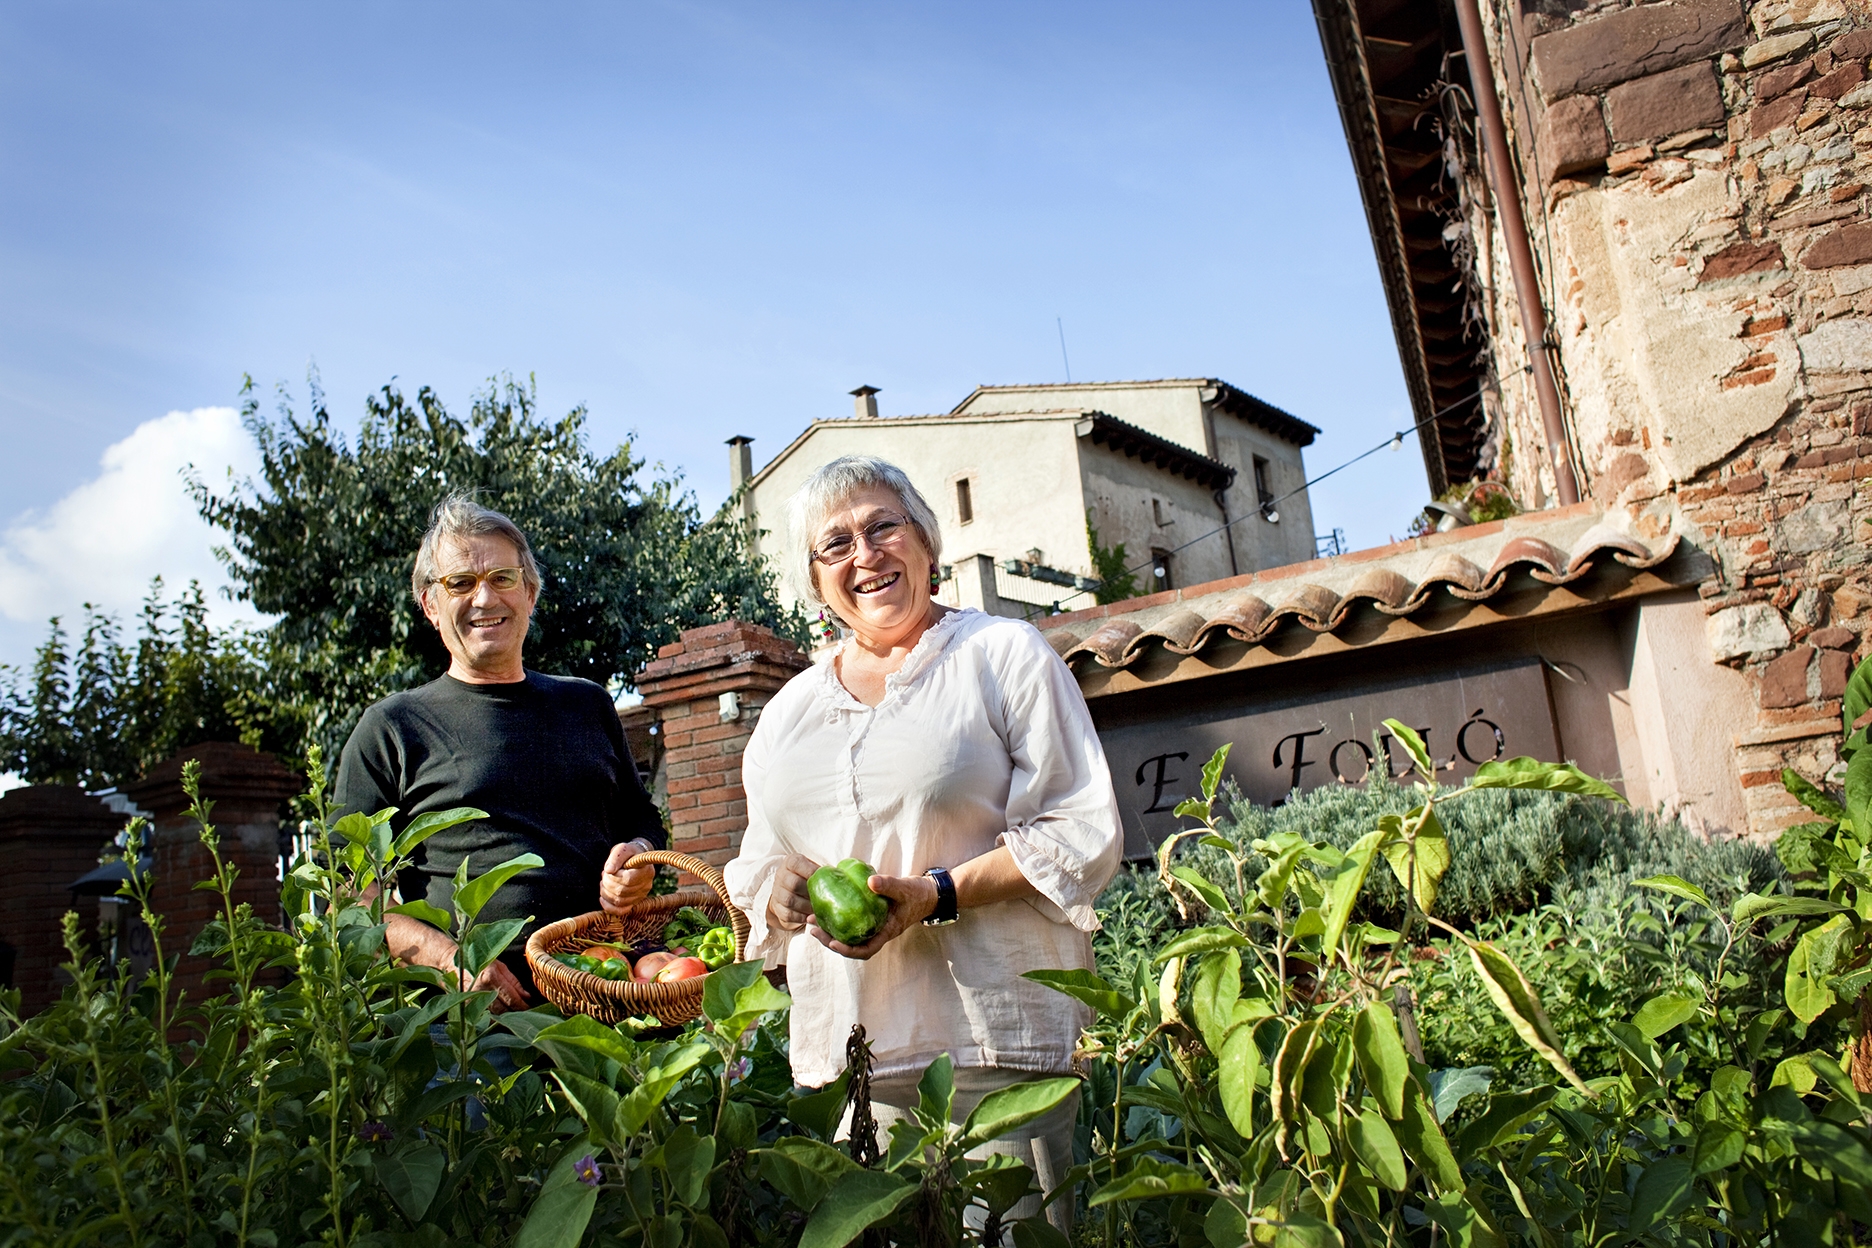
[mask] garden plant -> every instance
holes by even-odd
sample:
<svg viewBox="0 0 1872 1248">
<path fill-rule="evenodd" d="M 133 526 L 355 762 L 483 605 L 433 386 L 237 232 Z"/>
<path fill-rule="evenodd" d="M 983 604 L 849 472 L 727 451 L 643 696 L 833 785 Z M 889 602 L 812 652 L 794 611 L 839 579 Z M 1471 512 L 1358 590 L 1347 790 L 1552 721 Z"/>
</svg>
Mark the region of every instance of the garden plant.
<svg viewBox="0 0 1872 1248">
<path fill-rule="evenodd" d="M 208 1000 L 183 998 L 145 876 L 125 885 L 160 945 L 152 974 L 140 980 L 96 960 L 75 915 L 66 921 L 71 983 L 57 1004 L 29 1020 L 0 1009 L 0 1244 L 686 1245 L 1067 1244 L 1045 1216 L 1007 1216 L 1029 1194 L 1077 1206 L 1074 1242 L 1085 1245 L 1788 1245 L 1867 1242 L 1872 1218 L 1872 1056 L 1862 1039 L 1872 919 L 1872 750 L 1865 749 L 1872 676 L 1862 668 L 1845 697 L 1842 791 L 1786 780 L 1817 817 L 1781 838 L 1778 865 L 1724 850 L 1628 881 L 1585 868 L 1593 896 L 1623 895 L 1621 911 L 1579 907 L 1572 866 L 1529 888 L 1502 873 L 1475 809 L 1505 828 L 1542 802 L 1592 814 L 1633 864 L 1661 862 L 1609 787 L 1569 766 L 1518 759 L 1486 764 L 1462 787 L 1441 786 L 1420 741 L 1401 723 L 1387 722 L 1416 765 L 1408 784 L 1369 794 L 1363 833 L 1228 808 L 1218 753 L 1151 873 L 1126 875 L 1100 905 L 1107 925 L 1131 938 L 1099 941 L 1101 972 L 1030 971 L 1095 1012 L 1079 1050 L 1083 1078 L 1036 1079 L 988 1097 L 964 1123 L 952 1123 L 953 1072 L 946 1057 L 924 1072 L 919 1110 L 881 1139 L 869 1111 L 869 1052 L 855 1033 L 845 1075 L 823 1090 L 792 1086 L 786 1052 L 787 995 L 753 961 L 722 966 L 706 979 L 703 1016 L 680 1030 L 640 1018 L 613 1027 L 546 1008 L 495 1015 L 490 998 L 386 956 L 379 880 L 392 878 L 424 837 L 475 811 L 429 816 L 393 833 L 390 812 L 332 819 L 313 753 L 311 851 L 287 871 L 279 926 L 236 906 L 207 805 L 192 791 L 223 909 L 192 950 L 217 962 Z M 1059 1104 L 1082 1086 L 1079 1164 L 1049 1193 L 1013 1158 L 970 1159 L 968 1152 Z M 476 918 L 525 857 L 456 881 L 452 916 L 415 901 L 401 908 L 453 931 L 470 975 L 504 951 L 522 925 Z"/>
</svg>

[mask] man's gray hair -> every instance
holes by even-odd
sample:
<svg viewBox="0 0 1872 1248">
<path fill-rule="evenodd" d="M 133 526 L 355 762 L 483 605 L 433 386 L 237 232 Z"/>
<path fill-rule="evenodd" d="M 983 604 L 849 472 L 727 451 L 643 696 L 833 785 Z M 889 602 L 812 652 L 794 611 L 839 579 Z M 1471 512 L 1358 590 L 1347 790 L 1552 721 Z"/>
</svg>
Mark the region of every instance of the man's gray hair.
<svg viewBox="0 0 1872 1248">
<path fill-rule="evenodd" d="M 843 506 L 853 494 L 868 488 L 882 488 L 895 494 L 905 514 L 934 562 L 940 563 L 941 535 L 938 520 L 931 507 L 900 468 L 876 456 L 850 455 L 833 460 L 816 470 L 785 504 L 790 558 L 785 572 L 800 597 L 823 604 L 825 600 L 813 581 L 811 553 L 814 541 L 829 516 Z"/>
<path fill-rule="evenodd" d="M 503 514 L 477 504 L 470 493 L 458 491 L 445 496 L 433 509 L 430 525 L 420 543 L 412 572 L 412 591 L 419 605 L 423 603 L 425 590 L 443 574 L 437 562 L 441 544 L 446 540 L 462 540 L 477 536 L 496 535 L 509 540 L 517 548 L 525 586 L 536 595 L 542 585 L 539 569 L 527 539 L 516 524 Z"/>
</svg>

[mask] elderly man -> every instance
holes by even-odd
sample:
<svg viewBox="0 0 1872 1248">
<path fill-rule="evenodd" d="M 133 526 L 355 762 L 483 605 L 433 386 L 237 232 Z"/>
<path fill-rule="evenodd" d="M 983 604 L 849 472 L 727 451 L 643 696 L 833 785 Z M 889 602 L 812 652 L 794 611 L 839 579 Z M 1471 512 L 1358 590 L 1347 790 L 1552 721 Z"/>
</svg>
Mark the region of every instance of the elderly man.
<svg viewBox="0 0 1872 1248">
<path fill-rule="evenodd" d="M 639 780 L 611 698 L 594 682 L 526 671 L 521 654 L 542 582 L 527 540 L 511 519 L 455 494 L 438 505 L 417 553 L 411 581 L 415 597 L 451 655 L 447 673 L 425 685 L 387 698 L 368 708 L 342 751 L 335 796 L 342 812 L 397 808 L 396 828 L 423 813 L 470 805 L 488 812 L 488 818 L 438 833 L 419 847 L 415 881 L 407 873 L 396 883 L 404 899 L 419 897 L 448 910 L 453 873 L 465 856 L 476 875 L 522 853 L 537 853 L 546 865 L 514 876 L 479 915 L 482 922 L 531 914 L 535 920 L 471 986 L 496 992 L 495 1010 L 527 1006 L 534 988 L 522 951 L 532 927 L 595 908 L 615 910 L 648 894 L 654 871 L 622 867 L 631 856 L 666 843 L 662 822 Z M 391 915 L 386 945 L 399 959 L 467 977 L 455 965 L 456 942 L 446 933 L 409 916 Z"/>
</svg>

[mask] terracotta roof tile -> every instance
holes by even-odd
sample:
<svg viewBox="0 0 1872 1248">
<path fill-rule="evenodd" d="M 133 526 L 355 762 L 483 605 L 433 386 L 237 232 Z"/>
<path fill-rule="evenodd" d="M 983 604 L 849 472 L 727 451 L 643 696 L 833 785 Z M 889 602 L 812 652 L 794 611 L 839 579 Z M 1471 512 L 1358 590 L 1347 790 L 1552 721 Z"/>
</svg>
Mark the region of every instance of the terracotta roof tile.
<svg viewBox="0 0 1872 1248">
<path fill-rule="evenodd" d="M 1638 570 L 1657 567 L 1678 550 L 1677 534 L 1647 542 L 1589 503 L 1435 535 L 1345 557 L 1317 560 L 1102 606 L 1054 618 L 1045 637 L 1070 665 L 1097 664 L 1107 668 L 1128 667 L 1156 646 L 1178 655 L 1192 655 L 1223 639 L 1258 645 L 1291 623 L 1317 633 L 1337 631 L 1364 602 L 1388 616 L 1410 616 L 1441 596 L 1477 603 L 1496 596 L 1524 573 L 1537 582 L 1557 586 L 1574 582 L 1608 559 Z"/>
</svg>

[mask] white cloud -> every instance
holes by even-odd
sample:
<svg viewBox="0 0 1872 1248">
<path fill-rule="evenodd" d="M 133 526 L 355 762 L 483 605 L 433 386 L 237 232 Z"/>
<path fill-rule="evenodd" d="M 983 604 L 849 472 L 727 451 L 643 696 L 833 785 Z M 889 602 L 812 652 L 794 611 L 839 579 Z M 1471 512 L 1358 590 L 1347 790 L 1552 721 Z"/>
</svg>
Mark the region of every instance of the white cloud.
<svg viewBox="0 0 1872 1248">
<path fill-rule="evenodd" d="M 170 597 L 196 578 L 207 588 L 216 624 L 256 618 L 245 604 L 230 603 L 216 591 L 228 581 L 211 548 L 226 537 L 202 520 L 185 489 L 183 471 L 191 463 L 212 488 L 223 488 L 230 470 L 239 477 L 258 469 L 257 452 L 233 408 L 208 406 L 147 421 L 102 454 L 99 476 L 78 486 L 48 509 L 17 515 L 0 536 L 0 580 L 9 590 L 0 596 L 0 614 L 16 622 L 39 624 L 59 614 L 71 628 L 86 602 L 117 614 L 128 625 L 152 578 L 161 574 Z"/>
</svg>

